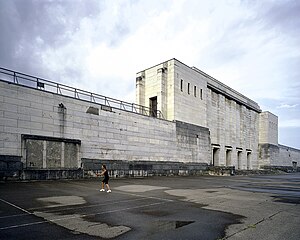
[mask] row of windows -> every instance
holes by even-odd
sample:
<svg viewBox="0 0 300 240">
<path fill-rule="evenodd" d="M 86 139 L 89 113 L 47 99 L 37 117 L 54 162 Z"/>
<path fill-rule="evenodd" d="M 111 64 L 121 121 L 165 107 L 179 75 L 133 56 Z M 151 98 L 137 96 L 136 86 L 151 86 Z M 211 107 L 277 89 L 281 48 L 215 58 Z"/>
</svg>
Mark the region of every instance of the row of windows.
<svg viewBox="0 0 300 240">
<path fill-rule="evenodd" d="M 192 91 L 191 86 L 191 85 L 189 82 L 187 85 L 187 93 L 190 94 L 191 94 L 191 89 Z M 194 92 L 194 97 L 197 97 L 198 93 L 197 95 L 197 86 L 194 86 L 193 91 L 194 89 L 193 94 Z M 184 83 L 182 79 L 181 78 L 181 82 L 180 87 L 182 93 L 183 91 Z M 202 89 L 200 89 L 199 94 L 200 99 L 202 100 L 203 98 L 203 93 Z"/>
</svg>

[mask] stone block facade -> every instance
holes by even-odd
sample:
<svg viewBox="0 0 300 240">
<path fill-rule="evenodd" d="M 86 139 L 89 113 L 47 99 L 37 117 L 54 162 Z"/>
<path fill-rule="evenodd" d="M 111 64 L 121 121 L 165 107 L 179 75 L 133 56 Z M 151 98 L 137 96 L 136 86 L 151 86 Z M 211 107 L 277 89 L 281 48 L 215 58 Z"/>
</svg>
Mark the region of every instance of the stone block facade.
<svg viewBox="0 0 300 240">
<path fill-rule="evenodd" d="M 278 145 L 278 117 L 275 115 L 267 111 L 260 114 L 259 115 L 259 143 L 263 144 L 266 143 L 272 144 L 274 145 Z"/>
<path fill-rule="evenodd" d="M 152 107 L 151 99 L 157 98 L 155 109 L 159 110 L 166 119 L 172 121 L 181 121 L 203 127 L 208 129 L 210 133 L 210 138 L 208 141 L 211 146 L 211 157 L 210 164 L 214 166 L 231 166 L 242 170 L 257 169 L 266 165 L 279 164 L 287 164 L 285 155 L 282 160 L 279 154 L 278 135 L 278 117 L 270 112 L 262 112 L 258 104 L 245 96 L 234 90 L 195 67 L 190 67 L 181 62 L 176 59 L 172 59 L 137 73 L 137 103 Z M 297 157 L 295 161 L 300 161 Z"/>
<path fill-rule="evenodd" d="M 101 102 L 95 101 L 94 94 L 83 91 L 86 95 L 79 97 L 77 89 L 65 86 L 61 90 L 58 83 L 48 82 L 26 85 L 0 78 L 0 178 L 6 175 L 37 179 L 40 173 L 42 179 L 54 178 L 81 178 L 87 174 L 92 176 L 99 170 L 102 163 L 107 164 L 113 176 L 134 176 L 199 174 L 206 170 L 212 171 L 215 167 L 221 172 L 234 169 L 249 170 L 280 166 L 296 169 L 300 161 L 300 150 L 294 149 L 278 144 L 278 117 L 270 112 L 262 112 L 257 103 L 194 67 L 190 67 L 175 59 L 167 61 L 137 73 L 136 78 L 136 104 L 127 103 L 126 108 L 122 101 L 114 100 L 110 105 L 105 97 L 98 95 Z"/>
<path fill-rule="evenodd" d="M 271 167 L 289 167 L 292 169 L 296 169 L 299 167 L 300 151 L 299 149 L 297 149 L 282 145 L 263 144 L 259 144 L 259 152 L 261 161 L 260 163 L 262 168 Z"/>
<path fill-rule="evenodd" d="M 186 123 L 163 120 L 113 108 L 102 108 L 102 105 L 49 92 L 6 82 L 0 80 L 0 91 L 1 101 L 0 133 L 1 138 L 0 155 L 7 156 L 16 156 L 21 162 L 26 173 L 21 176 L 26 177 L 31 176 L 27 171 L 48 170 L 59 170 L 68 169 L 73 171 L 80 168 L 84 168 L 83 159 L 88 159 L 108 164 L 113 161 L 142 163 L 140 162 L 169 162 L 201 164 L 201 169 L 209 164 L 210 155 L 208 139 L 209 135 L 208 129 Z M 56 175 L 52 172 L 49 176 L 69 176 L 60 173 Z"/>
</svg>

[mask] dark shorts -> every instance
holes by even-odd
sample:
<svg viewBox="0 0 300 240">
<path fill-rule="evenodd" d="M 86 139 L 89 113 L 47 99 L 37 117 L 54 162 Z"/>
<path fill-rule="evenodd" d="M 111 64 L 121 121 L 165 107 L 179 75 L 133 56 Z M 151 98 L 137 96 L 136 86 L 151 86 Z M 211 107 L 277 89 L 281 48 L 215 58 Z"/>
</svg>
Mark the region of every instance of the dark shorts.
<svg viewBox="0 0 300 240">
<path fill-rule="evenodd" d="M 103 183 L 108 184 L 109 177 L 105 178 L 102 180 Z"/>
</svg>

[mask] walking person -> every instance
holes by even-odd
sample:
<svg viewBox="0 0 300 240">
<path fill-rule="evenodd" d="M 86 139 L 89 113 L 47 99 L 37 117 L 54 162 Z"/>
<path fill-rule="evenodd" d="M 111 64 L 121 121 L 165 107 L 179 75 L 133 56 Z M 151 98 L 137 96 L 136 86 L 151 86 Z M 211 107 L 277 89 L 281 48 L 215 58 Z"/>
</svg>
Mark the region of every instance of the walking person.
<svg viewBox="0 0 300 240">
<path fill-rule="evenodd" d="M 111 191 L 108 183 L 109 179 L 108 171 L 105 164 L 103 164 L 102 167 L 102 171 L 100 175 L 104 176 L 104 179 L 102 181 L 102 189 L 99 191 L 102 191 L 100 192 L 105 191 L 104 184 L 106 185 L 107 191 L 109 194 Z"/>
</svg>

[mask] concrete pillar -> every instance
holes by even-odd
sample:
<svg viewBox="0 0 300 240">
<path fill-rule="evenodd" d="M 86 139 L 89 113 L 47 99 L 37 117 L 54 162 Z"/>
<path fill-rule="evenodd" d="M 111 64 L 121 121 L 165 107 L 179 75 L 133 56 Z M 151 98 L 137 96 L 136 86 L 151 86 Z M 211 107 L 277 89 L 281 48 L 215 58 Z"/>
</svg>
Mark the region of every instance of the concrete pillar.
<svg viewBox="0 0 300 240">
<path fill-rule="evenodd" d="M 46 159 L 46 157 L 47 153 L 46 155 L 47 149 L 47 143 L 44 139 L 43 144 L 43 160 L 42 158 L 43 164 L 42 163 L 43 167 L 43 168 L 47 168 Z"/>
<path fill-rule="evenodd" d="M 61 145 L 61 167 L 64 168 L 65 164 L 64 159 L 65 161 L 65 142 L 62 142 Z"/>
</svg>

